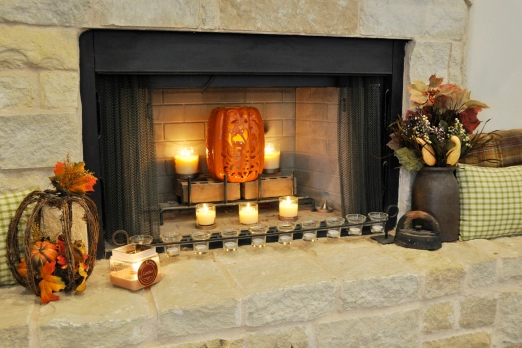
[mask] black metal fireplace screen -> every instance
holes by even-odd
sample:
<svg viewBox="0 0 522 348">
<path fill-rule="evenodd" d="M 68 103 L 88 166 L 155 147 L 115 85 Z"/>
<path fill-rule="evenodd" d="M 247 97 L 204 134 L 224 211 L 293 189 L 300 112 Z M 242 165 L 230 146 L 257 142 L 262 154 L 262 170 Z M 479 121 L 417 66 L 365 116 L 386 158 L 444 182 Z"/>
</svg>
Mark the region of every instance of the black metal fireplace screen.
<svg viewBox="0 0 522 348">
<path fill-rule="evenodd" d="M 103 223 L 104 238 L 100 238 L 98 258 L 103 256 L 105 242 L 114 231 L 120 229 L 145 232 L 159 238 L 159 215 L 155 181 L 155 160 L 150 99 L 150 88 L 182 87 L 186 88 L 231 87 L 340 87 L 338 140 L 343 212 L 380 210 L 397 202 L 398 173 L 393 162 L 394 158 L 386 150 L 387 125 L 401 112 L 404 50 L 405 41 L 393 40 L 265 35 L 139 31 L 90 30 L 80 36 L 80 75 L 83 121 L 84 159 L 90 170 L 100 174 L 101 187 L 94 194 L 93 199 L 97 204 Z"/>
</svg>

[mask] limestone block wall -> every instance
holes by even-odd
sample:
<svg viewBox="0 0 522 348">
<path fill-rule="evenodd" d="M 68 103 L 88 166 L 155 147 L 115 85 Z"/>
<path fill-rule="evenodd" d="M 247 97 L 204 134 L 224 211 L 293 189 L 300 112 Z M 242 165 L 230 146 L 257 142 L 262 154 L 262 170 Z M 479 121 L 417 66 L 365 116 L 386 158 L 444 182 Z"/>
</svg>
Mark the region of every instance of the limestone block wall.
<svg viewBox="0 0 522 348">
<path fill-rule="evenodd" d="M 407 49 L 405 79 L 406 84 L 412 79 L 426 79 L 433 73 L 446 77 L 446 81 L 465 85 L 466 79 L 463 73 L 465 66 L 464 48 L 466 44 L 470 0 L 401 0 L 384 2 L 380 0 L 312 1 L 291 2 L 246 0 L 163 0 L 159 1 L 129 0 L 124 2 L 112 0 L 72 0 L 58 4 L 51 0 L 0 1 L 0 193 L 36 186 L 47 188 L 53 165 L 69 153 L 73 161 L 82 160 L 81 119 L 81 99 L 79 95 L 79 61 L 78 36 L 89 28 L 177 30 L 305 35 L 324 35 L 354 37 L 403 38 L 412 40 Z"/>
<path fill-rule="evenodd" d="M 80 294 L 59 293 L 60 300 L 42 306 L 37 297 L 20 286 L 0 288 L 0 335 L 4 347 L 157 347 L 190 348 L 194 347 L 239 348 L 291 347 L 298 348 L 380 347 L 415 348 L 505 348 L 522 346 L 522 236 L 464 242 L 444 243 L 441 249 L 431 252 L 403 248 L 395 245 L 381 245 L 366 237 L 349 237 L 336 240 L 320 240 L 314 243 L 295 240 L 289 247 L 270 242 L 264 250 L 242 245 L 235 253 L 214 249 L 209 254 L 197 256 L 190 250 L 182 251 L 180 256 L 171 258 L 160 255 L 162 280 L 150 288 L 133 292 L 112 285 L 109 278 L 109 260 L 98 261 L 88 282 L 86 291 Z"/>
</svg>

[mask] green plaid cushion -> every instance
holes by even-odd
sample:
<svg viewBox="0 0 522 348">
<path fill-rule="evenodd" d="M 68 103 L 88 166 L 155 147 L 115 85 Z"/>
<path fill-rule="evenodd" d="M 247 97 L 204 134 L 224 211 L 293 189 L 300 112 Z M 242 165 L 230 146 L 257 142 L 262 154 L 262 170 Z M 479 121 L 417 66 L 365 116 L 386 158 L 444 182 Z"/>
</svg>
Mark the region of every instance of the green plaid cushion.
<svg viewBox="0 0 522 348">
<path fill-rule="evenodd" d="M 460 189 L 460 240 L 468 240 L 478 238 L 491 238 L 518 234 L 522 234 L 522 166 L 514 166 L 503 168 L 480 167 L 471 165 L 458 164 L 456 174 Z"/>
<path fill-rule="evenodd" d="M 8 229 L 10 222 L 19 206 L 25 197 L 33 191 L 32 189 L 26 190 L 0 195 L 0 285 L 6 285 L 13 284 L 16 282 L 12 275 L 7 262 L 7 251 L 6 253 Z M 23 231 L 22 227 L 24 230 L 30 213 L 28 208 L 22 217 L 19 226 L 19 231 Z"/>
</svg>

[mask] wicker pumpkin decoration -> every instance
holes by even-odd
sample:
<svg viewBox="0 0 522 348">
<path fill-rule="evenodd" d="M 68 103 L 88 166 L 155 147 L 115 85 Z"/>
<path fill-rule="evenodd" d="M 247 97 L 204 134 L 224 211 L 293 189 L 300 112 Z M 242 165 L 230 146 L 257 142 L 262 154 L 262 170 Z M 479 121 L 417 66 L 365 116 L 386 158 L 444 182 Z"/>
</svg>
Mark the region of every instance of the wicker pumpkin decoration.
<svg viewBox="0 0 522 348">
<path fill-rule="evenodd" d="M 208 120 L 207 135 L 207 163 L 209 172 L 214 179 L 223 180 L 226 174 L 228 182 L 245 182 L 255 180 L 263 170 L 264 160 L 264 131 L 263 122 L 259 110 L 253 107 L 219 107 L 212 110 Z"/>
<path fill-rule="evenodd" d="M 22 201 L 9 225 L 7 241 L 7 252 L 8 262 L 11 272 L 18 283 L 31 290 L 40 297 L 43 303 L 60 299 L 54 293 L 62 290 L 82 292 L 86 285 L 86 280 L 94 268 L 99 232 L 99 222 L 96 205 L 90 198 L 85 195 L 85 191 L 93 191 L 92 187 L 97 179 L 88 171 L 84 169 L 84 163 L 71 163 L 68 157 L 65 162 L 58 162 L 54 171 L 56 175 L 50 178 L 56 190 L 33 191 Z M 83 209 L 87 230 L 87 241 L 72 240 L 73 210 L 74 203 Z M 58 209 L 61 231 L 46 231 L 43 224 L 44 209 Z M 19 236 L 18 226 L 24 211 L 33 207 L 23 235 Z M 20 250 L 20 244 L 23 244 L 23 250 Z"/>
</svg>

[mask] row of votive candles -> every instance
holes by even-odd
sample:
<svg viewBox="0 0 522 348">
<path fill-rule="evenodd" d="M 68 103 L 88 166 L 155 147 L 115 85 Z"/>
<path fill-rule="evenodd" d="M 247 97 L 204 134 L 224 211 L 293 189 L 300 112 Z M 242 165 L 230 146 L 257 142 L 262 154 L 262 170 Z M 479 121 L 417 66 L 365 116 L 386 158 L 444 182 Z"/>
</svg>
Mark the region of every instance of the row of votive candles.
<svg viewBox="0 0 522 348">
<path fill-rule="evenodd" d="M 199 158 L 198 149 L 193 147 L 184 147 L 175 150 L 174 163 L 176 174 L 181 175 L 191 175 L 199 173 Z M 264 152 L 264 164 L 263 171 L 269 173 L 275 173 L 279 172 L 280 164 L 280 144 L 267 143 Z"/>
<path fill-rule="evenodd" d="M 293 196 L 284 196 L 279 198 L 279 220 L 297 220 L 298 214 L 298 198 Z M 211 226 L 215 225 L 216 217 L 216 205 L 211 203 L 201 203 L 196 205 L 196 226 Z M 258 223 L 258 204 L 254 202 L 243 202 L 239 204 L 239 222 L 242 224 L 249 225 Z"/>
<path fill-rule="evenodd" d="M 348 228 L 348 235 L 362 235 L 362 227 L 359 225 L 366 221 L 366 216 L 361 214 L 348 214 L 346 218 L 338 217 L 330 217 L 326 218 L 326 229 L 328 238 L 341 238 L 341 230 L 344 226 L 346 219 L 349 223 Z M 213 232 L 197 230 L 191 233 L 193 248 L 195 254 L 206 254 L 209 250 L 209 240 Z M 256 248 L 263 248 L 266 244 L 266 235 L 269 229 L 268 225 L 256 223 L 250 226 L 249 230 L 251 234 L 251 245 Z M 237 228 L 230 227 L 221 230 L 220 234 L 223 239 L 223 249 L 226 251 L 235 251 L 238 247 L 238 237 L 241 231 Z M 280 244 L 287 245 L 291 244 L 295 228 L 297 224 L 291 221 L 281 221 L 276 226 L 278 233 L 278 241 Z M 320 222 L 312 219 L 300 222 L 301 228 L 303 232 L 302 237 L 303 241 L 313 242 L 317 240 L 317 230 L 320 229 Z M 376 233 L 382 232 L 384 227 L 383 223 L 387 220 L 388 214 L 381 212 L 373 212 L 368 214 L 373 223 L 371 231 Z M 180 234 L 171 235 L 162 235 L 163 242 L 178 242 L 182 239 Z M 175 256 L 179 254 L 179 249 L 177 246 L 167 247 L 166 252 L 168 256 Z"/>
</svg>

